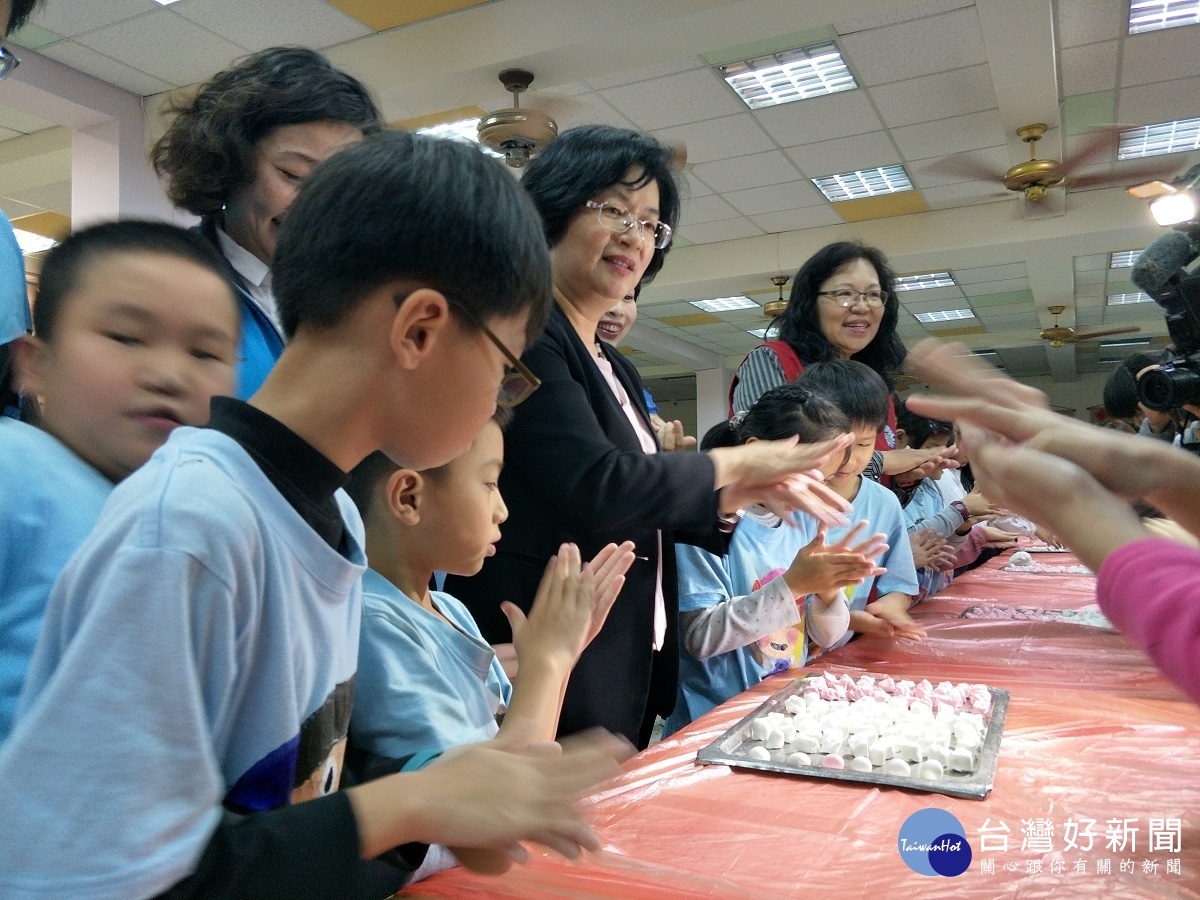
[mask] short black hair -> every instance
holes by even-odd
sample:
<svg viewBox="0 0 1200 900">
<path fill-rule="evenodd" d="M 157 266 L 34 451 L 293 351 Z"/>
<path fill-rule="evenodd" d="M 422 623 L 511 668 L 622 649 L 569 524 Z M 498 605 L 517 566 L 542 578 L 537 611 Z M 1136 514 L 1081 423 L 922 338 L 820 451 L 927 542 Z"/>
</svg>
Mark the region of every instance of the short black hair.
<svg viewBox="0 0 1200 900">
<path fill-rule="evenodd" d="M 395 130 L 372 136 L 321 163 L 304 183 L 281 228 L 272 268 L 272 282 L 283 329 L 290 338 L 300 327 L 334 327 L 361 298 L 392 281 L 406 280 L 443 292 L 463 323 L 470 326 L 528 311 L 527 337 L 531 343 L 544 327 L 552 303 L 550 259 L 537 214 L 527 196 L 502 165 L 466 143 Z"/>
<path fill-rule="evenodd" d="M 280 127 L 326 121 L 342 123 L 358 128 L 365 135 L 381 130 L 380 115 L 366 87 L 353 77 L 335 68 L 321 53 L 302 47 L 273 47 L 251 54 L 230 68 L 217 73 L 189 99 L 172 102 L 164 112 L 176 116 L 149 154 L 156 172 L 167 179 L 167 195 L 174 204 L 200 217 L 216 213 L 238 190 L 254 181 L 258 143 Z"/>
<path fill-rule="evenodd" d="M 10 16 L 5 28 L 4 37 L 25 25 L 35 8 L 40 4 L 43 0 L 12 0 Z"/>
<path fill-rule="evenodd" d="M 807 367 L 796 382 L 822 388 L 845 415 L 854 429 L 870 427 L 880 431 L 887 423 L 890 392 L 882 377 L 865 364 L 852 360 L 837 359 L 814 364 Z"/>
<path fill-rule="evenodd" d="M 953 435 L 953 427 L 951 423 L 922 416 L 910 410 L 901 402 L 896 402 L 897 426 L 904 431 L 908 438 L 910 447 L 920 449 L 927 440 L 936 435 Z"/>
<path fill-rule="evenodd" d="M 827 244 L 811 256 L 801 267 L 794 278 L 786 309 L 774 322 L 780 338 L 792 346 L 800 359 L 806 363 L 822 362 L 838 358 L 837 350 L 821 331 L 818 305 L 821 286 L 840 268 L 862 258 L 877 272 L 880 287 L 888 296 L 876 336 L 864 349 L 854 355 L 854 359 L 867 365 L 882 376 L 890 388 L 892 373 L 900 369 L 907 353 L 897 333 L 899 303 L 895 295 L 895 275 L 886 256 L 879 250 L 856 241 L 844 241 Z"/>
<path fill-rule="evenodd" d="M 381 451 L 375 451 L 370 454 L 349 473 L 349 479 L 344 488 L 358 509 L 364 519 L 368 516 L 376 487 L 380 482 L 389 477 L 401 467 Z M 513 414 L 511 408 L 497 407 L 490 421 L 504 431 L 512 420 Z M 438 478 L 454 460 L 433 469 L 424 470 L 421 474 Z"/>
<path fill-rule="evenodd" d="M 125 253 L 158 254 L 179 257 L 211 271 L 228 285 L 232 304 L 236 304 L 236 295 L 226 273 L 226 264 L 212 244 L 198 234 L 161 221 L 137 220 L 124 220 L 98 224 L 74 233 L 49 251 L 44 260 L 32 316 L 35 335 L 44 341 L 52 341 L 66 300 L 78 287 L 89 267 L 96 262 L 112 255 Z"/>
<path fill-rule="evenodd" d="M 744 415 L 716 425 L 705 434 L 701 449 L 706 451 L 716 447 L 741 445 L 752 437 L 761 440 L 778 440 L 798 437 L 801 443 L 812 443 L 834 437 L 851 429 L 849 419 L 824 389 L 819 387 L 792 382 L 766 391 Z"/>
<path fill-rule="evenodd" d="M 527 169 L 522 182 L 542 217 L 546 240 L 552 248 L 564 237 L 572 215 L 602 191 L 618 183 L 636 189 L 655 181 L 659 190 L 659 220 L 675 229 L 680 215 L 680 193 L 673 171 L 673 151 L 649 135 L 632 130 L 605 125 L 587 125 L 568 130 L 550 142 L 534 159 Z M 649 283 L 661 268 L 671 245 L 662 249 L 656 248 L 641 283 Z M 625 181 L 631 171 L 640 168 L 642 174 L 635 183 Z"/>
<path fill-rule="evenodd" d="M 1109 416 L 1122 419 L 1134 418 L 1139 411 L 1140 400 L 1137 382 L 1137 374 L 1145 368 L 1163 363 L 1165 353 L 1160 352 L 1142 352 L 1134 354 L 1121 361 L 1105 383 L 1102 396 L 1104 407 Z"/>
</svg>

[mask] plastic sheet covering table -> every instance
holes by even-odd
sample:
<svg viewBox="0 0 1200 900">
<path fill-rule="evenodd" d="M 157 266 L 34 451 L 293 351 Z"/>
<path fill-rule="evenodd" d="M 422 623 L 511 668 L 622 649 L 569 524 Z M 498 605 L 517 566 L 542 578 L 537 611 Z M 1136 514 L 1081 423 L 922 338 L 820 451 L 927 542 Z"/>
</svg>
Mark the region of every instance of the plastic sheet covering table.
<svg viewBox="0 0 1200 900">
<path fill-rule="evenodd" d="M 575 863 L 535 850 L 532 862 L 494 880 L 455 869 L 412 887 L 404 895 L 448 897 L 1002 897 L 1200 897 L 1200 710 L 1156 672 L 1150 660 L 1115 631 L 1067 621 L 962 618 L 962 613 L 980 605 L 1074 611 L 1094 604 L 1095 577 L 1033 575 L 999 570 L 1008 554 L 956 580 L 946 591 L 913 610 L 930 635 L 920 643 L 862 637 L 812 663 L 811 670 L 885 673 L 898 677 L 985 683 L 1011 692 L 994 791 L 985 801 L 695 764 L 696 753 L 783 686 L 788 675 L 774 676 L 628 761 L 623 773 L 584 800 L 588 813 L 604 849 Z M 907 867 L 898 850 L 899 829 L 909 815 L 928 806 L 947 810 L 961 822 L 974 856 L 969 869 L 955 878 L 921 876 Z"/>
</svg>

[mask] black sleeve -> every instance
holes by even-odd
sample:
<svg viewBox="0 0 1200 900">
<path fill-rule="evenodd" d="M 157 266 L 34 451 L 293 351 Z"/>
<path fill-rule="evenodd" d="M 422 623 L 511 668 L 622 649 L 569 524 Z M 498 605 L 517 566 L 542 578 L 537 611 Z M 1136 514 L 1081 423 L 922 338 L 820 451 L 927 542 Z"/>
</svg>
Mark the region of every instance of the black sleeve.
<svg viewBox="0 0 1200 900">
<path fill-rule="evenodd" d="M 360 861 L 357 824 L 347 795 L 337 792 L 311 801 L 243 817 L 225 813 L 192 874 L 159 896 L 173 900 L 185 898 L 288 898 L 385 898 L 404 886 L 424 857 L 426 845 L 405 845 L 377 860 Z"/>
<path fill-rule="evenodd" d="M 713 487 L 715 467 L 707 454 L 683 452 L 646 454 L 637 445 L 623 448 L 614 443 L 600 417 L 607 416 L 609 429 L 629 428 L 602 380 L 597 369 L 594 378 L 572 369 L 567 346 L 550 329 L 523 357 L 543 383 L 519 408 L 506 434 L 506 467 L 518 472 L 537 497 L 578 528 L 590 531 L 633 525 L 654 528 L 711 528 L 716 524 L 718 496 Z"/>
</svg>

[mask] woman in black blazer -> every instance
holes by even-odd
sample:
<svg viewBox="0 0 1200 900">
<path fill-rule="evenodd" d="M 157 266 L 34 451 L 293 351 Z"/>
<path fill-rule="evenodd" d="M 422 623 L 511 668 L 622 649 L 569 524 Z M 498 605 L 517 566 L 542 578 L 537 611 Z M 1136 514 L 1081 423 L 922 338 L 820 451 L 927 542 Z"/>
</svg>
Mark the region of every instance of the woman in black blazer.
<svg viewBox="0 0 1200 900">
<path fill-rule="evenodd" d="M 809 469 L 836 447 L 773 442 L 703 453 L 659 453 L 637 372 L 620 354 L 595 339 L 596 323 L 610 307 L 660 270 L 679 211 L 679 195 L 671 170 L 671 151 L 646 135 L 607 126 L 588 126 L 568 131 L 551 143 L 527 169 L 523 182 L 543 218 L 552 258 L 556 304 L 545 332 L 522 357 L 542 384 L 518 409 L 506 433 L 505 464 L 498 485 L 510 513 L 495 554 L 474 578 L 448 577 L 445 589 L 468 606 L 486 638 L 495 644 L 512 639 L 500 602 L 507 599 L 528 611 L 548 559 L 565 541 L 577 544 L 585 561 L 610 542 L 634 541 L 637 556 L 603 628 L 578 661 L 567 688 L 558 733 L 562 735 L 599 725 L 645 747 L 656 715 L 667 715 L 675 703 L 678 659 L 674 542 L 696 543 L 720 554 L 737 509 L 759 500 L 828 514 L 828 506 L 842 506 L 808 476 L 790 474 Z"/>
</svg>

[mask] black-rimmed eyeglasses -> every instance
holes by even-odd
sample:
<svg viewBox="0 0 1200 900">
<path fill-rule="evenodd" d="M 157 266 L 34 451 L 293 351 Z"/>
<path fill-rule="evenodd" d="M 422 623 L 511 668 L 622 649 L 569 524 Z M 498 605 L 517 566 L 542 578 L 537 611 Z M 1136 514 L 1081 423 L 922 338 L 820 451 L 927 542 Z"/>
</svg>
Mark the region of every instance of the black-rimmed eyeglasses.
<svg viewBox="0 0 1200 900">
<path fill-rule="evenodd" d="M 20 65 L 20 59 L 6 47 L 0 45 L 0 81 L 6 78 Z"/>
<path fill-rule="evenodd" d="M 876 290 L 861 292 L 845 289 L 833 291 L 820 291 L 818 295 L 831 297 L 837 306 L 848 309 L 852 307 L 861 300 L 870 308 L 880 308 L 884 307 L 889 297 L 888 291 Z"/>
</svg>

